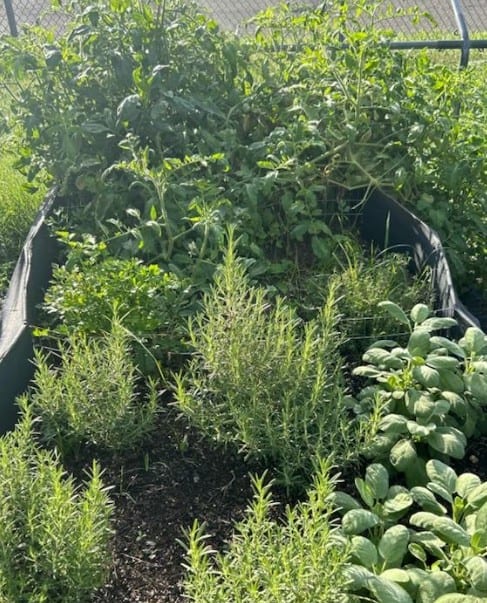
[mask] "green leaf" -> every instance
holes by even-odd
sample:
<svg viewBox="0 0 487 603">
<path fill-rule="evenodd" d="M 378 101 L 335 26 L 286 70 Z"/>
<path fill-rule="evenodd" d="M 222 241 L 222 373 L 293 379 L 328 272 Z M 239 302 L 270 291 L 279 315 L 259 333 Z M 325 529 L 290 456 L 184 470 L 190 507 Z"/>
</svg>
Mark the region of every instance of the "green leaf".
<svg viewBox="0 0 487 603">
<path fill-rule="evenodd" d="M 431 331 L 446 329 L 450 328 L 457 325 L 457 321 L 455 319 L 447 317 L 434 317 L 426 319 L 421 325 L 421 328 Z"/>
<path fill-rule="evenodd" d="M 403 471 L 407 469 L 408 465 L 414 462 L 417 456 L 416 450 L 414 444 L 408 439 L 400 439 L 392 448 L 390 452 L 390 463 L 399 471 Z"/>
<path fill-rule="evenodd" d="M 410 537 L 411 541 L 420 545 L 430 554 L 437 558 L 444 558 L 443 549 L 446 544 L 431 531 L 423 531 L 418 533 L 412 533 Z"/>
<path fill-rule="evenodd" d="M 413 503 L 413 499 L 409 492 L 405 491 L 406 492 L 399 492 L 390 497 L 386 499 L 383 505 L 383 511 L 386 516 L 389 517 L 399 516 L 403 514 L 410 508 Z"/>
<path fill-rule="evenodd" d="M 351 558 L 370 570 L 378 561 L 378 554 L 376 546 L 368 539 L 362 536 L 353 536 L 351 540 L 351 545 L 350 552 Z"/>
<path fill-rule="evenodd" d="M 387 470 L 383 465 L 376 463 L 370 465 L 366 468 L 365 481 L 369 486 L 376 500 L 381 500 L 386 498 L 389 487 L 389 475 Z"/>
<path fill-rule="evenodd" d="M 464 433 L 457 429 L 452 427 L 438 427 L 437 430 L 428 437 L 428 444 L 434 449 L 455 459 L 463 459 L 465 455 L 466 439 Z"/>
<path fill-rule="evenodd" d="M 478 510 L 476 514 L 475 521 L 475 529 L 479 531 L 483 531 L 487 533 L 487 502 L 485 502 Z"/>
<path fill-rule="evenodd" d="M 465 377 L 465 381 L 469 390 L 476 399 L 483 405 L 487 401 L 487 381 L 484 376 L 483 376 L 478 373 L 474 373 Z"/>
<path fill-rule="evenodd" d="M 384 432 L 392 434 L 401 434 L 407 432 L 407 425 L 408 419 L 403 415 L 391 413 L 386 415 L 380 420 L 379 425 L 379 429 Z"/>
<path fill-rule="evenodd" d="M 378 516 L 370 511 L 363 509 L 353 509 L 344 514 L 342 521 L 342 527 L 345 534 L 352 535 L 356 535 L 379 524 L 380 520 Z"/>
<path fill-rule="evenodd" d="M 459 375 L 453 372 L 449 371 L 440 371 L 440 386 L 442 390 L 453 392 L 457 394 L 461 394 L 465 391 L 465 386 L 463 378 Z"/>
<path fill-rule="evenodd" d="M 455 592 L 456 588 L 455 580 L 447 573 L 443 571 L 435 571 L 428 574 L 428 575 L 419 586 L 416 601 L 418 603 L 435 603 L 439 597 L 445 594 Z"/>
<path fill-rule="evenodd" d="M 448 517 L 434 515 L 433 513 L 425 512 L 421 511 L 412 515 L 410 519 L 411 526 L 412 525 L 432 531 L 448 544 L 455 544 L 461 546 L 469 546 L 470 542 L 470 538 L 467 532 L 457 523 Z"/>
<path fill-rule="evenodd" d="M 434 603 L 485 603 L 485 597 L 478 597 L 474 596 L 455 593 L 447 594 L 441 596 L 434 601 Z"/>
<path fill-rule="evenodd" d="M 427 555 L 423 547 L 417 543 L 410 543 L 408 546 L 408 550 L 413 556 L 424 564 L 426 564 L 427 559 Z"/>
<path fill-rule="evenodd" d="M 380 555 L 386 564 L 386 567 L 399 567 L 401 566 L 409 544 L 409 530 L 403 525 L 395 525 L 386 530 L 379 542 L 377 549 Z"/>
<path fill-rule="evenodd" d="M 401 323 L 410 327 L 410 322 L 407 316 L 403 310 L 396 304 L 390 301 L 383 301 L 378 304 L 379 307 L 385 309 L 390 315 Z"/>
<path fill-rule="evenodd" d="M 414 603 L 406 590 L 394 582 L 376 576 L 367 580 L 367 587 L 379 603 Z"/>
<path fill-rule="evenodd" d="M 427 319 L 431 312 L 429 308 L 424 304 L 416 304 L 412 309 L 410 313 L 411 320 L 417 324 L 423 323 L 422 322 Z"/>
<path fill-rule="evenodd" d="M 365 377 L 370 378 L 376 378 L 384 373 L 371 366 L 359 366 L 354 369 L 352 373 L 357 376 Z"/>
<path fill-rule="evenodd" d="M 397 568 L 391 568 L 385 570 L 380 574 L 380 578 L 388 580 L 396 583 L 401 585 L 403 584 L 407 585 L 411 582 L 410 577 L 407 571 L 403 569 Z"/>
<path fill-rule="evenodd" d="M 386 365 L 387 361 L 392 358 L 392 359 L 397 361 L 398 359 L 393 356 L 386 350 L 376 347 L 378 348 L 370 348 L 364 353 L 363 358 L 364 361 L 372 364 L 378 366 Z"/>
<path fill-rule="evenodd" d="M 426 365 L 421 365 L 413 367 L 412 373 L 415 380 L 420 384 L 427 388 L 435 388 L 439 387 L 440 383 L 440 375 L 438 371 Z"/>
<path fill-rule="evenodd" d="M 359 478 L 355 478 L 354 482 L 357 489 L 361 497 L 364 502 L 368 507 L 373 507 L 375 500 L 374 493 L 368 483 L 366 483 L 363 479 Z"/>
<path fill-rule="evenodd" d="M 414 421 L 411 420 L 407 422 L 407 427 L 410 434 L 415 437 L 415 441 L 421 440 L 427 437 L 436 430 L 437 426 L 433 423 L 429 423 L 426 425 L 421 425 Z"/>
<path fill-rule="evenodd" d="M 466 358 L 465 357 L 465 352 L 457 343 L 452 341 L 445 337 L 437 336 L 431 336 L 431 343 L 434 348 L 443 348 L 452 354 L 462 359 Z"/>
<path fill-rule="evenodd" d="M 450 356 L 438 356 L 430 354 L 426 359 L 426 364 L 431 367 L 440 370 L 442 369 L 451 371 L 456 370 L 459 366 L 459 362 L 457 359 Z"/>
<path fill-rule="evenodd" d="M 484 558 L 479 556 L 476 556 L 471 558 L 467 561 L 465 565 L 468 572 L 471 583 L 474 588 L 478 591 L 487 591 L 487 562 Z"/>
<path fill-rule="evenodd" d="M 464 337 L 459 343 L 470 353 L 474 353 L 478 354 L 482 351 L 486 344 L 485 335 L 482 330 L 476 327 L 469 327 L 466 331 Z"/>
<path fill-rule="evenodd" d="M 348 582 L 347 586 L 350 591 L 357 591 L 366 588 L 368 579 L 375 576 L 372 572 L 363 566 L 354 564 L 347 564 L 343 569 L 343 573 L 345 577 Z"/>
<path fill-rule="evenodd" d="M 336 491 L 331 494 L 329 499 L 334 506 L 338 509 L 344 512 L 348 511 L 352 509 L 358 509 L 362 508 L 358 501 L 347 493 L 340 491 Z"/>
<path fill-rule="evenodd" d="M 436 459 L 431 459 L 426 464 L 426 471 L 429 478 L 432 482 L 435 482 L 443 486 L 448 492 L 452 494 L 456 491 L 457 479 L 457 475 L 453 469 L 448 465 Z"/>
<path fill-rule="evenodd" d="M 416 486 L 410 489 L 411 494 L 414 500 L 423 510 L 437 514 L 441 515 L 446 514 L 447 510 L 444 506 L 437 501 L 434 495 L 431 491 L 426 488 L 422 486 Z"/>
<path fill-rule="evenodd" d="M 464 473 L 457 477 L 455 488 L 455 492 L 462 498 L 467 499 L 469 494 L 478 486 L 481 484 L 480 477 L 472 473 Z"/>
<path fill-rule="evenodd" d="M 467 499 L 469 505 L 475 509 L 479 509 L 487 500 L 487 482 L 482 482 L 481 484 L 469 492 Z"/>
<path fill-rule="evenodd" d="M 430 350 L 430 335 L 427 331 L 420 329 L 415 329 L 412 333 L 409 339 L 407 346 L 408 351 L 412 357 L 418 357 L 425 358 Z"/>
</svg>

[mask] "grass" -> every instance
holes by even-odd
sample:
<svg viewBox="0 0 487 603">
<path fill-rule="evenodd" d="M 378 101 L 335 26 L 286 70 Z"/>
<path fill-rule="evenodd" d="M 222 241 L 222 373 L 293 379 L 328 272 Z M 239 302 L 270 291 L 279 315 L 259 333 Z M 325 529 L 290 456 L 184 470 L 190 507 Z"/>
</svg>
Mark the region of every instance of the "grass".
<svg viewBox="0 0 487 603">
<path fill-rule="evenodd" d="M 45 190 L 41 187 L 35 191 L 28 190 L 26 180 L 14 167 L 15 157 L 12 152 L 8 151 L 0 155 L 0 296 L 5 291 L 11 271 L 21 248 L 26 235 L 33 221 L 44 194 Z"/>
</svg>

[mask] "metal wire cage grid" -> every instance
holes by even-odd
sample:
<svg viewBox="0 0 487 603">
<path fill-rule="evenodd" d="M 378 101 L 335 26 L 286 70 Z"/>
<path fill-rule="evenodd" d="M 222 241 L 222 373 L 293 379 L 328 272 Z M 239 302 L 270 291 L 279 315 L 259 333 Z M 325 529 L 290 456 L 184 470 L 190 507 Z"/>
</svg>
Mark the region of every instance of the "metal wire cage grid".
<svg viewBox="0 0 487 603">
<path fill-rule="evenodd" d="M 396 31 L 398 35 L 420 35 L 437 30 L 443 37 L 454 38 L 458 33 L 458 27 L 451 6 L 450 0 L 390 0 L 395 9 L 409 9 L 416 6 L 430 14 L 433 20 L 422 19 L 416 26 L 408 17 L 395 16 L 386 24 Z M 12 27 L 21 32 L 23 25 L 39 23 L 61 29 L 65 18 L 61 12 L 55 12 L 50 9 L 50 0 L 1 0 L 0 5 L 0 34 L 13 33 Z M 205 0 L 197 0 L 201 7 L 216 19 L 224 28 L 233 29 L 259 11 L 277 4 L 278 0 Z M 472 38 L 484 35 L 487 30 L 487 2 L 483 0 L 463 0 L 462 5 L 466 24 Z M 297 4 L 319 5 L 321 0 L 290 0 Z"/>
</svg>

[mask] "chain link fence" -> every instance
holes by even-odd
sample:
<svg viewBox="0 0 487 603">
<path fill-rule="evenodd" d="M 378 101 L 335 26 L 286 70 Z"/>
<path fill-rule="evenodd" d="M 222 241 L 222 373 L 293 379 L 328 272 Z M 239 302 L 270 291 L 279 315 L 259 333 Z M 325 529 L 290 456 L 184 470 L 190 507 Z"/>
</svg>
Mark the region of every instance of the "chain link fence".
<svg viewBox="0 0 487 603">
<path fill-rule="evenodd" d="M 387 20 L 383 23 L 397 32 L 398 36 L 405 35 L 409 37 L 416 35 L 424 37 L 425 34 L 432 34 L 435 30 L 447 38 L 454 38 L 458 33 L 455 19 L 450 0 L 390 0 L 396 9 L 409 9 L 418 5 L 432 16 L 433 22 L 422 18 L 418 24 L 413 25 L 410 18 L 398 16 Z M 23 25 L 38 23 L 60 29 L 65 19 L 62 13 L 51 11 L 50 0 L 0 0 L 0 34 L 9 33 L 14 26 L 20 32 Z M 238 3 L 234 0 L 197 0 L 203 9 L 220 22 L 223 27 L 233 29 L 259 11 L 276 4 L 279 0 L 242 0 Z M 472 37 L 487 37 L 487 0 L 463 0 L 462 5 L 469 32 Z M 321 0 L 295 0 L 300 4 L 318 5 Z"/>
</svg>

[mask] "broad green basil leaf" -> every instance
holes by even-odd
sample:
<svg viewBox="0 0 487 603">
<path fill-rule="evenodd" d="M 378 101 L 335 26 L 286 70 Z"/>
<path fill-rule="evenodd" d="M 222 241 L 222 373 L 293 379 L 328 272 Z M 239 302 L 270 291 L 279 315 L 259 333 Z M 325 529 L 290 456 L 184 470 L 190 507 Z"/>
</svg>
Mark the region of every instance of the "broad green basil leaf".
<svg viewBox="0 0 487 603">
<path fill-rule="evenodd" d="M 397 442 L 390 451 L 390 460 L 392 465 L 399 471 L 405 471 L 409 465 L 414 462 L 417 456 L 416 450 L 413 443 L 407 439 L 402 439 Z"/>
<path fill-rule="evenodd" d="M 370 486 L 361 478 L 355 478 L 354 482 L 357 489 L 361 497 L 364 502 L 368 507 L 372 507 L 375 501 L 374 494 Z"/>
<path fill-rule="evenodd" d="M 437 535 L 443 540 L 449 544 L 455 544 L 461 546 L 469 546 L 470 542 L 470 536 L 460 525 L 448 517 L 438 516 L 428 512 L 419 512 L 412 515 L 410 519 L 410 523 L 415 526 L 430 530 Z"/>
<path fill-rule="evenodd" d="M 452 341 L 447 338 L 440 336 L 432 336 L 430 341 L 434 348 L 445 348 L 449 352 L 462 359 L 465 358 L 465 352 L 457 343 Z"/>
<path fill-rule="evenodd" d="M 434 317 L 426 319 L 421 325 L 421 328 L 431 331 L 446 329 L 450 328 L 457 325 L 457 321 L 455 319 L 447 317 Z"/>
<path fill-rule="evenodd" d="M 387 470 L 383 465 L 376 463 L 370 465 L 366 468 L 365 481 L 369 486 L 373 493 L 376 500 L 383 500 L 387 495 L 389 487 L 389 474 Z"/>
<path fill-rule="evenodd" d="M 351 545 L 350 554 L 352 559 L 369 569 L 372 569 L 374 565 L 378 562 L 378 554 L 376 546 L 368 539 L 362 536 L 354 536 L 351 540 Z"/>
<path fill-rule="evenodd" d="M 475 398 L 477 398 L 480 403 L 485 403 L 487 400 L 487 380 L 483 376 L 478 373 L 474 373 L 465 377 L 465 381 L 469 390 Z"/>
<path fill-rule="evenodd" d="M 413 499 L 409 492 L 399 492 L 390 498 L 387 498 L 383 505 L 383 510 L 385 515 L 389 517 L 394 517 L 394 516 L 403 514 L 406 510 L 410 508 L 413 503 Z"/>
<path fill-rule="evenodd" d="M 447 573 L 443 571 L 435 571 L 428 574 L 428 575 L 419 586 L 416 601 L 418 603 L 435 603 L 442 595 L 455 592 L 456 588 L 455 580 Z"/>
<path fill-rule="evenodd" d="M 347 512 L 346 512 L 342 519 L 342 528 L 345 534 L 352 535 L 357 535 L 379 524 L 380 520 L 376 514 L 364 509 L 353 509 Z"/>
<path fill-rule="evenodd" d="M 418 357 L 425 358 L 430 350 L 430 335 L 428 332 L 421 329 L 415 329 L 412 333 L 409 339 L 407 346 L 408 351 L 412 357 Z"/>
<path fill-rule="evenodd" d="M 420 384 L 427 388 L 435 388 L 439 387 L 440 383 L 440 376 L 438 371 L 426 365 L 419 366 L 415 366 L 412 371 L 414 379 Z"/>
<path fill-rule="evenodd" d="M 478 486 L 470 491 L 467 497 L 467 501 L 471 507 L 475 509 L 479 509 L 487 500 L 487 482 L 483 482 Z"/>
<path fill-rule="evenodd" d="M 466 569 L 467 569 L 472 586 L 478 591 L 487 591 L 487 562 L 484 558 L 479 556 L 476 556 L 469 559 L 465 564 Z"/>
<path fill-rule="evenodd" d="M 411 494 L 414 500 L 423 510 L 437 514 L 442 515 L 447 514 L 447 509 L 441 504 L 437 501 L 434 495 L 431 491 L 426 488 L 422 486 L 416 486 L 411 489 Z"/>
<path fill-rule="evenodd" d="M 363 566 L 354 564 L 348 564 L 343 568 L 343 573 L 345 577 L 348 582 L 347 586 L 349 590 L 354 591 L 360 590 L 366 587 L 368 579 L 374 576 L 372 572 Z"/>
<path fill-rule="evenodd" d="M 441 370 L 453 371 L 457 369 L 459 365 L 459 361 L 457 359 L 450 356 L 437 356 L 430 354 L 426 359 L 426 364 L 431 367 L 436 369 Z"/>
<path fill-rule="evenodd" d="M 387 567 L 401 567 L 405 554 L 406 554 L 409 541 L 409 530 L 403 525 L 396 525 L 387 529 L 380 540 L 377 548 Z"/>
<path fill-rule="evenodd" d="M 443 549 L 445 546 L 445 542 L 442 540 L 431 531 L 422 531 L 418 533 L 412 533 L 410 537 L 411 541 L 412 542 L 420 544 L 428 553 L 439 559 L 444 557 Z"/>
<path fill-rule="evenodd" d="M 479 509 L 476 514 L 475 519 L 475 529 L 482 531 L 487 532 L 487 502 L 485 502 Z"/>
<path fill-rule="evenodd" d="M 447 489 L 452 494 L 456 491 L 457 479 L 457 475 L 453 469 L 448 465 L 436 459 L 431 459 L 426 464 L 426 472 L 431 481 L 438 483 Z"/>
<path fill-rule="evenodd" d="M 455 488 L 455 492 L 462 498 L 467 499 L 469 494 L 478 486 L 481 484 L 480 477 L 472 473 L 464 473 L 457 477 Z"/>
<path fill-rule="evenodd" d="M 385 309 L 390 315 L 401 323 L 410 327 L 410 322 L 407 316 L 403 310 L 396 304 L 390 301 L 383 301 L 378 304 L 379 307 Z"/>
<path fill-rule="evenodd" d="M 466 439 L 465 435 L 458 429 L 451 427 L 438 427 L 435 432 L 428 437 L 428 444 L 434 449 L 444 454 L 446 454 L 456 459 L 463 459 L 465 455 Z"/>
<path fill-rule="evenodd" d="M 424 304 L 417 304 L 411 309 L 410 316 L 412 321 L 417 324 L 421 323 L 428 318 L 431 312 L 429 308 Z"/>
<path fill-rule="evenodd" d="M 407 426 L 406 426 L 408 419 L 403 415 L 391 413 L 386 415 L 380 420 L 379 425 L 379 429 L 387 433 L 396 434 L 407 433 Z"/>
<path fill-rule="evenodd" d="M 469 327 L 466 331 L 464 337 L 459 343 L 467 350 L 467 352 L 479 354 L 482 351 L 486 344 L 486 340 L 485 335 L 482 330 L 476 327 Z"/>
<path fill-rule="evenodd" d="M 358 509 L 362 508 L 358 501 L 356 501 L 353 497 L 346 493 L 341 491 L 335 491 L 330 495 L 329 499 L 334 506 L 338 509 L 344 512 L 348 511 L 352 509 Z"/>
<path fill-rule="evenodd" d="M 406 590 L 394 582 L 377 576 L 369 579 L 367 582 L 367 587 L 379 603 L 414 603 Z"/>
</svg>

